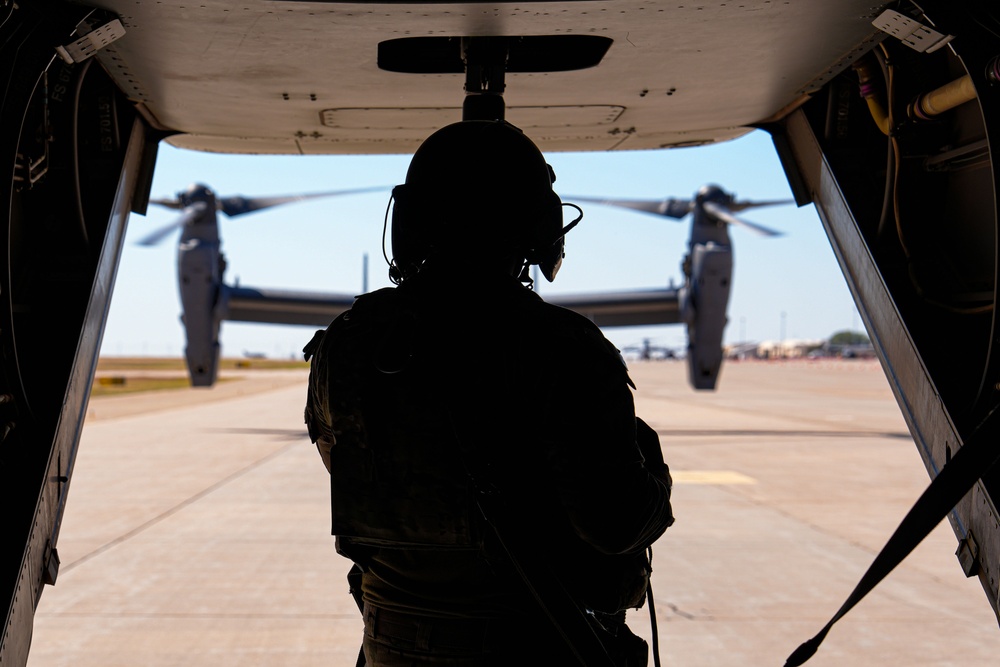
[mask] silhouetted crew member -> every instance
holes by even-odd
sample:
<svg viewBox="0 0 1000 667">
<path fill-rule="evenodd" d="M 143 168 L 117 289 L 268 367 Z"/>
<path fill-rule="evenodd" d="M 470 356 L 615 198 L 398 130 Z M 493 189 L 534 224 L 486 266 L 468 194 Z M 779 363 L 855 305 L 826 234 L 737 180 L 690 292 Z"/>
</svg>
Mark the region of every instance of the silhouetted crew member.
<svg viewBox="0 0 1000 667">
<path fill-rule="evenodd" d="M 588 319 L 545 302 L 526 285 L 529 266 L 536 264 L 551 281 L 563 256 L 563 204 L 552 190 L 553 173 L 534 143 L 506 122 L 466 121 L 437 130 L 414 154 L 404 183 L 393 190 L 390 276 L 398 286 L 365 294 L 304 349 L 312 360 L 305 420 L 331 474 L 333 531 L 339 552 L 357 563 L 365 624 L 364 657 L 370 667 L 405 665 L 572 665 L 580 633 L 544 590 L 554 582 L 603 622 L 599 633 L 622 664 L 645 664 L 648 647 L 624 625 L 624 609 L 642 607 L 648 578 L 645 550 L 671 524 L 670 479 L 655 432 L 636 417 L 626 368 L 618 352 Z M 548 573 L 534 596 L 517 569 Z M 512 543 L 530 546 L 511 559 Z"/>
</svg>

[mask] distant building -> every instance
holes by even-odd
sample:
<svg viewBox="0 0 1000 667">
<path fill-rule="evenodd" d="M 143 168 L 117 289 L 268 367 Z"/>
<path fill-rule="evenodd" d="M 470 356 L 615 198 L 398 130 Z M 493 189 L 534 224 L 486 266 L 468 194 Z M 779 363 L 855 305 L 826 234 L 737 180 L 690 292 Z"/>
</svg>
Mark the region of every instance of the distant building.
<svg viewBox="0 0 1000 667">
<path fill-rule="evenodd" d="M 765 341 L 757 344 L 757 357 L 767 359 L 787 359 L 804 358 L 814 351 L 824 347 L 826 341 L 820 340 L 805 340 L 792 339 L 783 341 Z"/>
<path fill-rule="evenodd" d="M 749 359 L 787 359 L 832 357 L 848 359 L 867 359 L 876 357 L 872 344 L 868 341 L 852 343 L 835 343 L 825 340 L 792 339 L 783 341 L 743 342 L 727 345 L 724 350 L 725 358 L 734 360 Z"/>
<path fill-rule="evenodd" d="M 743 342 L 729 345 L 725 347 L 724 352 L 726 358 L 731 359 L 736 359 L 740 360 L 758 358 L 758 343 L 754 342 Z"/>
</svg>

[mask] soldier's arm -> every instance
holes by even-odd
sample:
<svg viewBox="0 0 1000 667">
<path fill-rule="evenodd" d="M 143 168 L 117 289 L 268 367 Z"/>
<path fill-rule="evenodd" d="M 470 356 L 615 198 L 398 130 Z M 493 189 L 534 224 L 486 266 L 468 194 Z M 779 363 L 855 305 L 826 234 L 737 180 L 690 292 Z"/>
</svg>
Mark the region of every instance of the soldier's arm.
<svg viewBox="0 0 1000 667">
<path fill-rule="evenodd" d="M 673 522 L 669 470 L 663 461 L 656 432 L 636 418 L 633 399 L 626 372 L 620 361 L 605 354 L 594 354 L 592 350 L 579 350 L 574 363 L 566 365 L 553 385 L 548 400 L 556 417 L 547 434 L 550 469 L 555 472 L 555 488 L 577 534 L 599 550 L 608 553 L 627 553 L 643 549 L 657 539 Z"/>
<path fill-rule="evenodd" d="M 311 441 L 315 443 L 326 468 L 330 472 L 330 464 L 331 449 L 336 440 L 333 434 L 329 416 L 329 406 L 327 405 L 326 376 L 323 362 L 322 345 L 326 330 L 318 330 L 303 350 L 305 360 L 310 362 L 310 368 L 304 418 Z"/>
</svg>

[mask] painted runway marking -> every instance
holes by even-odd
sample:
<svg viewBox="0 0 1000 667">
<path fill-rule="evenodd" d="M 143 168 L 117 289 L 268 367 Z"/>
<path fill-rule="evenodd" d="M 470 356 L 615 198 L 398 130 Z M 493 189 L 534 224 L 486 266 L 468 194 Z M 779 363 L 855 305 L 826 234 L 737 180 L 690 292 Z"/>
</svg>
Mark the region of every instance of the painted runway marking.
<svg viewBox="0 0 1000 667">
<path fill-rule="evenodd" d="M 750 485 L 757 484 L 757 480 L 741 473 L 729 470 L 685 470 L 683 471 L 671 471 L 672 480 L 676 484 L 701 484 L 724 485 Z"/>
</svg>

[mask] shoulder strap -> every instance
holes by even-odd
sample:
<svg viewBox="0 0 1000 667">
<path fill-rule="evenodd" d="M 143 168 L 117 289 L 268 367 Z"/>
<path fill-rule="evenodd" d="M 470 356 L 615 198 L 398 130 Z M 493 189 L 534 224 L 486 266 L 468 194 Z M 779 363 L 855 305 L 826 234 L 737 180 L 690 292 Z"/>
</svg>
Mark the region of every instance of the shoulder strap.
<svg viewBox="0 0 1000 667">
<path fill-rule="evenodd" d="M 534 551 L 524 543 L 517 528 L 510 529 L 503 510 L 488 494 L 480 494 L 477 503 L 487 524 L 492 527 L 511 562 L 546 615 L 582 665 L 586 667 L 616 667 L 614 662 L 580 607 L 554 574 L 549 567 L 533 556 Z"/>
<path fill-rule="evenodd" d="M 460 429 L 472 420 L 472 416 L 456 410 L 452 401 L 447 400 L 449 389 L 444 389 L 441 395 L 447 397 L 440 407 L 450 423 L 459 456 L 475 491 L 475 502 L 486 526 L 492 530 L 508 559 L 547 618 L 583 667 L 618 667 L 588 619 L 588 614 L 565 587 L 548 562 L 539 556 L 537 548 L 528 542 L 516 519 L 506 509 L 503 496 L 492 484 L 488 454 L 493 448 L 480 444 L 474 449 L 462 440 L 461 432 L 474 433 L 474 428 Z M 548 308 L 535 294 L 525 290 L 525 294 L 518 293 L 519 297 L 535 300 L 543 307 Z M 519 322 L 509 322 L 510 329 L 524 333 Z M 489 438 L 496 439 L 500 437 L 497 431 L 491 431 Z"/>
<path fill-rule="evenodd" d="M 993 411 L 934 479 L 909 511 L 848 598 L 834 616 L 818 634 L 798 647 L 786 661 L 785 667 L 797 667 L 813 656 L 834 624 L 852 608 L 886 576 L 940 523 L 977 481 L 991 469 L 1000 458 L 1000 448 L 996 445 L 1000 433 L 1000 410 Z"/>
<path fill-rule="evenodd" d="M 527 544 L 515 521 L 510 519 L 497 491 L 481 473 L 481 462 L 470 458 L 458 430 L 455 414 L 447 404 L 443 408 L 451 424 L 458 453 L 475 490 L 476 503 L 485 524 L 492 529 L 512 565 L 546 616 L 583 667 L 617 667 L 581 607 L 565 588 L 546 562 L 536 557 L 537 550 Z"/>
</svg>

